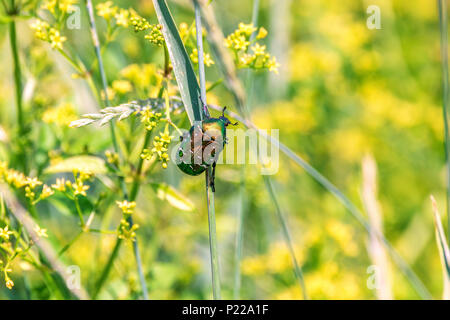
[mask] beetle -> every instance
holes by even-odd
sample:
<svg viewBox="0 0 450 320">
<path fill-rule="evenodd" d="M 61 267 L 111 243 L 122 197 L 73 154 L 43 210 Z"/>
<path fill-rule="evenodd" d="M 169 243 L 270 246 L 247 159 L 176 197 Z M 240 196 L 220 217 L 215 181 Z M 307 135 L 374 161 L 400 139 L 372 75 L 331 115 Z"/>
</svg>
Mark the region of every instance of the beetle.
<svg viewBox="0 0 450 320">
<path fill-rule="evenodd" d="M 229 125 L 237 125 L 237 123 L 232 123 L 225 115 L 226 106 L 224 107 L 221 116 L 217 118 L 207 116 L 203 121 L 194 123 L 191 127 L 189 131 L 180 136 L 180 145 L 177 151 L 176 158 L 176 162 L 179 169 L 188 175 L 195 176 L 199 175 L 211 166 L 213 169 L 210 184 L 212 191 L 215 192 L 215 187 L 214 183 L 216 162 L 226 142 L 226 127 Z"/>
</svg>

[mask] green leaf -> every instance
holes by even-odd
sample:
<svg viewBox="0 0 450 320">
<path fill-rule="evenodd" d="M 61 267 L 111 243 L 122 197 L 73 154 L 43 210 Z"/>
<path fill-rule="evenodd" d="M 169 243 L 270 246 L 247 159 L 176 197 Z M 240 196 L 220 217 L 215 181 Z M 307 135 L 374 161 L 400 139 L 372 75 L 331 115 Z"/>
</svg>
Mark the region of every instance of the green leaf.
<svg viewBox="0 0 450 320">
<path fill-rule="evenodd" d="M 172 206 L 180 210 L 189 212 L 194 211 L 195 207 L 191 200 L 190 200 L 174 188 L 171 186 L 164 183 L 152 183 L 151 185 L 159 199 L 168 201 Z"/>
<path fill-rule="evenodd" d="M 87 156 L 76 156 L 65 159 L 47 167 L 44 172 L 48 174 L 67 172 L 72 172 L 76 170 L 87 172 L 90 172 L 94 174 L 103 174 L 107 172 L 104 160 L 98 157 L 92 156 Z"/>
<path fill-rule="evenodd" d="M 184 105 L 191 124 L 195 121 L 202 121 L 202 109 L 200 99 L 200 90 L 197 79 L 191 61 L 182 41 L 170 11 L 165 0 L 153 0 L 153 2 L 159 23 L 163 26 L 162 30 L 172 64 L 174 72 Z"/>
<path fill-rule="evenodd" d="M 448 244 L 447 244 L 445 235 L 441 221 L 441 217 L 438 211 L 436 201 L 432 195 L 431 198 L 434 215 L 435 230 L 436 238 L 441 260 L 443 271 L 444 291 L 443 295 L 443 299 L 450 299 L 450 252 Z"/>
</svg>

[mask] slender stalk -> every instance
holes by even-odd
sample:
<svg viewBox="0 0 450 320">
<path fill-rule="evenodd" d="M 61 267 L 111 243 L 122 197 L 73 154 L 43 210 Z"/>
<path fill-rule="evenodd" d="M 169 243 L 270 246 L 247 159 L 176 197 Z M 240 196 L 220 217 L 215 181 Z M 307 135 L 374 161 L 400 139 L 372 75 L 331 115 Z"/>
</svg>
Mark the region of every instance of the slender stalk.
<svg viewBox="0 0 450 320">
<path fill-rule="evenodd" d="M 14 77 L 15 91 L 15 96 L 17 111 L 17 117 L 19 141 L 20 152 L 19 157 L 23 170 L 26 174 L 28 172 L 28 168 L 24 149 L 24 145 L 23 141 L 25 133 L 24 117 L 23 112 L 22 91 L 23 87 L 22 86 L 21 69 L 19 56 L 18 49 L 16 29 L 16 24 L 14 20 L 9 23 L 9 32 L 10 44 L 12 52 L 13 62 Z"/>
<path fill-rule="evenodd" d="M 448 113 L 449 91 L 448 55 L 448 47 L 447 24 L 447 2 L 442 0 L 438 0 L 439 21 L 440 31 L 440 42 L 442 82 L 443 98 L 442 104 L 443 106 L 444 134 L 444 144 L 446 164 L 447 188 L 447 216 L 448 230 L 450 230 L 450 155 L 450 147 L 449 134 Z M 448 243 L 450 244 L 450 232 L 447 232 Z"/>
<path fill-rule="evenodd" d="M 106 75 L 101 54 L 101 49 L 95 22 L 93 6 L 91 0 L 85 0 L 87 10 L 89 18 L 92 39 L 94 44 L 96 56 L 102 83 L 104 95 L 104 103 L 106 107 L 110 106 L 107 90 L 107 82 Z M 148 298 L 147 288 L 138 245 L 138 240 L 133 241 L 133 249 L 138 270 L 139 277 L 144 299 L 147 300 Z M 107 277 L 111 268 L 112 263 L 115 259 L 120 248 L 121 240 L 118 239 L 108 262 L 100 279 L 100 284 L 103 284 Z M 118 145 L 115 132 L 115 126 L 113 121 L 110 125 L 111 136 L 115 152 L 120 155 L 120 151 Z M 125 198 L 128 198 L 126 187 L 123 178 L 119 176 L 119 183 L 122 189 Z M 133 225 L 133 221 L 131 215 L 127 219 L 131 227 Z M 96 289 L 100 290 L 101 286 Z"/>
<path fill-rule="evenodd" d="M 218 250 L 216 230 L 215 215 L 214 196 L 214 192 L 209 192 L 209 180 L 211 172 L 211 168 L 208 168 L 205 176 L 207 204 L 208 210 L 209 239 L 210 245 L 211 269 L 212 274 L 212 278 L 213 300 L 220 300 L 221 296 L 220 275 Z"/>
<path fill-rule="evenodd" d="M 282 227 L 283 236 L 284 236 L 286 244 L 287 244 L 294 267 L 294 271 L 300 286 L 302 290 L 303 297 L 305 300 L 308 299 L 306 288 L 302 271 L 300 266 L 296 258 L 294 249 L 292 243 L 292 241 L 286 221 L 282 213 L 276 196 L 273 187 L 271 180 L 268 176 L 264 175 L 263 178 L 272 201 L 275 207 L 276 214 L 279 221 Z"/>
<path fill-rule="evenodd" d="M 74 200 L 75 204 L 77 213 L 79 217 L 82 230 L 85 226 L 84 217 L 83 219 L 83 214 L 80 207 L 78 197 L 76 196 L 75 195 Z"/>
<path fill-rule="evenodd" d="M 215 218 L 215 212 L 214 193 L 210 187 L 211 172 L 211 168 L 207 168 L 205 176 L 206 193 L 208 213 L 209 235 L 211 266 L 212 277 L 213 299 L 217 300 L 221 299 L 220 275 L 219 266 L 219 261 L 217 240 Z M 198 57 L 200 91 L 202 100 L 205 105 L 204 110 L 205 117 L 210 115 L 206 106 L 206 93 L 205 76 L 202 32 L 201 13 L 199 5 L 196 0 L 194 2 L 195 20 Z"/>
<path fill-rule="evenodd" d="M 122 243 L 122 242 L 121 238 L 117 240 L 115 245 L 106 265 L 102 272 L 100 277 L 95 286 L 94 291 L 92 295 L 92 299 L 96 299 L 108 276 L 111 270 L 113 264 L 117 256 Z"/>
</svg>

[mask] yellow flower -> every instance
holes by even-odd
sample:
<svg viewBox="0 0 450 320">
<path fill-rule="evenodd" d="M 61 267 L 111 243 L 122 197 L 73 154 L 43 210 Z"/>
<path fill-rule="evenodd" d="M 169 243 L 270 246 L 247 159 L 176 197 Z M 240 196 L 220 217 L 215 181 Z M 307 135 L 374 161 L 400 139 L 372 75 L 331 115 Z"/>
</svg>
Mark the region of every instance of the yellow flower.
<svg viewBox="0 0 450 320">
<path fill-rule="evenodd" d="M 276 74 L 278 74 L 278 69 L 280 65 L 278 62 L 277 62 L 275 57 L 273 57 L 268 61 L 267 66 L 268 70 L 275 73 Z"/>
<path fill-rule="evenodd" d="M 120 26 L 127 27 L 128 27 L 129 23 L 129 11 L 124 9 L 120 9 L 118 13 L 115 14 L 116 24 Z"/>
<path fill-rule="evenodd" d="M 121 201 L 123 202 L 116 201 L 117 204 L 124 214 L 132 214 L 136 206 L 136 202 L 132 201 L 133 202 L 128 202 L 127 200 Z"/>
<path fill-rule="evenodd" d="M 59 8 L 62 12 L 66 12 L 65 13 L 74 11 L 75 8 L 74 5 L 76 2 L 76 0 L 59 0 Z"/>
<path fill-rule="evenodd" d="M 185 38 L 189 33 L 189 27 L 187 23 L 184 22 L 179 25 L 179 34 L 181 39 L 184 40 L 185 40 Z"/>
<path fill-rule="evenodd" d="M 51 185 L 53 189 L 63 192 L 66 190 L 66 186 L 65 185 L 66 183 L 64 178 L 57 178 L 56 181 L 56 183 Z"/>
<path fill-rule="evenodd" d="M 254 61 L 256 57 L 253 55 L 245 53 L 240 58 L 240 63 L 244 66 L 249 66 Z"/>
<path fill-rule="evenodd" d="M 204 64 L 208 67 L 214 64 L 214 62 L 211 57 L 210 54 L 206 53 L 205 55 L 204 53 Z"/>
<path fill-rule="evenodd" d="M 82 184 L 84 183 L 80 180 L 78 180 L 74 183 L 72 183 L 72 186 L 74 190 L 74 194 L 77 195 L 87 196 L 86 191 L 87 190 L 89 189 L 89 186 Z"/>
<path fill-rule="evenodd" d="M 40 237 L 48 238 L 47 231 L 47 229 L 41 228 L 37 225 L 36 226 L 34 229 L 34 230 L 37 234 L 39 238 Z"/>
<path fill-rule="evenodd" d="M 35 196 L 35 194 L 29 186 L 26 186 L 25 189 L 25 196 L 31 200 L 33 200 Z"/>
<path fill-rule="evenodd" d="M 250 43 L 244 36 L 240 36 L 235 38 L 234 38 L 232 43 L 235 49 L 238 50 L 246 50 L 248 46 Z"/>
<path fill-rule="evenodd" d="M 97 15 L 102 17 L 106 20 L 110 20 L 117 13 L 118 7 L 114 6 L 112 1 L 105 1 L 107 2 L 99 3 L 96 7 L 97 11 Z"/>
<path fill-rule="evenodd" d="M 255 37 L 258 39 L 262 39 L 266 37 L 268 33 L 266 29 L 263 27 L 261 27 L 258 32 L 257 36 Z"/>
<path fill-rule="evenodd" d="M 53 49 L 57 49 L 61 50 L 62 48 L 63 42 L 67 41 L 66 40 L 66 37 L 60 35 L 60 33 L 58 30 L 51 28 L 49 34 L 50 34 L 49 38 L 51 46 Z"/>
<path fill-rule="evenodd" d="M 158 141 L 154 141 L 154 146 L 151 151 L 153 152 L 151 153 L 156 153 L 160 156 L 165 152 L 167 151 L 167 147 L 166 149 L 164 142 Z"/>
<path fill-rule="evenodd" d="M 53 123 L 57 125 L 64 126 L 68 126 L 70 123 L 78 118 L 75 109 L 71 103 L 65 103 L 56 107 L 48 109 L 45 111 L 42 117 L 42 120 L 47 123 Z"/>
<path fill-rule="evenodd" d="M 166 129 L 164 132 L 160 134 L 159 140 L 163 142 L 168 144 L 169 143 L 170 143 L 173 137 L 172 135 L 171 137 L 169 133 Z"/>
<path fill-rule="evenodd" d="M 42 182 L 40 181 L 35 177 L 33 178 L 27 177 L 25 181 L 26 185 L 27 185 L 31 188 L 29 189 L 35 189 L 37 186 L 42 185 Z"/>
<path fill-rule="evenodd" d="M 8 226 L 5 226 L 5 228 L 0 228 L 0 238 L 3 238 L 5 240 L 9 240 L 10 235 L 14 233 L 13 232 L 8 230 Z"/>
<path fill-rule="evenodd" d="M 14 283 L 9 277 L 6 279 L 6 283 L 5 284 L 7 288 L 11 290 L 14 286 Z"/>
<path fill-rule="evenodd" d="M 105 153 L 106 159 L 107 157 L 107 162 L 111 164 L 118 164 L 119 158 L 118 154 L 109 150 L 108 149 Z"/>
<path fill-rule="evenodd" d="M 43 199 L 47 198 L 52 195 L 54 194 L 54 192 L 50 187 L 45 184 L 44 184 L 41 194 L 41 199 Z"/>
<path fill-rule="evenodd" d="M 262 46 L 257 43 L 255 45 L 251 47 L 252 50 L 256 56 L 264 55 L 265 53 L 266 47 L 267 46 L 263 45 Z"/>
<path fill-rule="evenodd" d="M 139 228 L 139 224 L 134 224 L 131 228 L 129 223 L 124 219 L 122 219 L 118 229 L 118 237 L 119 239 L 135 241 L 136 234 L 135 231 Z"/>
<path fill-rule="evenodd" d="M 129 92 L 132 91 L 133 88 L 131 82 L 127 80 L 114 80 L 112 84 L 112 89 L 116 92 L 120 94 L 124 94 Z"/>
<path fill-rule="evenodd" d="M 249 24 L 245 24 L 241 22 L 240 24 L 239 22 L 238 28 L 239 32 L 243 33 L 249 36 L 255 31 L 256 31 L 256 28 L 251 23 Z"/>
</svg>

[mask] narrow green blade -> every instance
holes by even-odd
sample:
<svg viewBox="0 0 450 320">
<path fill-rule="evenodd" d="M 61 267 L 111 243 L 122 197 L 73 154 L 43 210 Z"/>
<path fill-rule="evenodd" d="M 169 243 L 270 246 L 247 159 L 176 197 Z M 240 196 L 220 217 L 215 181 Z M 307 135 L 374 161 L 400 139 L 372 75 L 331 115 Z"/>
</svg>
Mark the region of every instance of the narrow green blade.
<svg viewBox="0 0 450 320">
<path fill-rule="evenodd" d="M 173 69 L 184 105 L 190 121 L 191 123 L 202 120 L 202 108 L 200 100 L 200 90 L 196 76 L 191 62 L 180 36 L 175 23 L 165 0 L 153 0 L 153 2 L 159 23 L 163 26 L 162 31 L 165 39 Z"/>
</svg>

